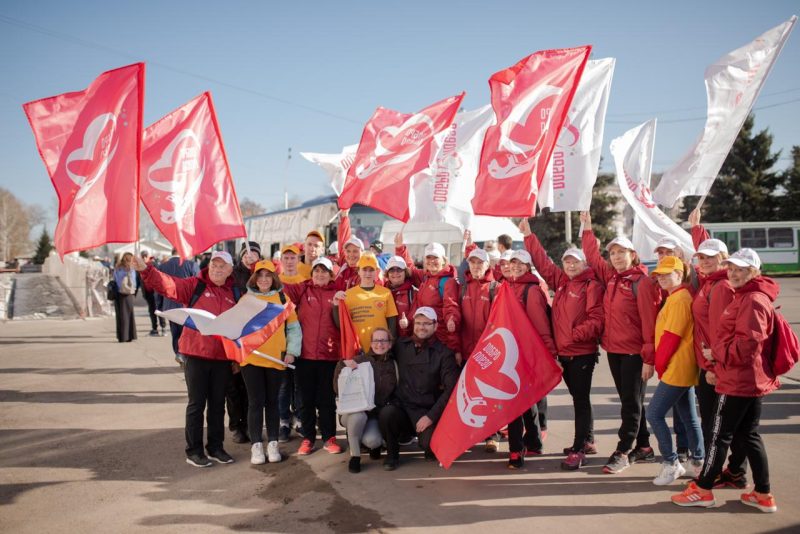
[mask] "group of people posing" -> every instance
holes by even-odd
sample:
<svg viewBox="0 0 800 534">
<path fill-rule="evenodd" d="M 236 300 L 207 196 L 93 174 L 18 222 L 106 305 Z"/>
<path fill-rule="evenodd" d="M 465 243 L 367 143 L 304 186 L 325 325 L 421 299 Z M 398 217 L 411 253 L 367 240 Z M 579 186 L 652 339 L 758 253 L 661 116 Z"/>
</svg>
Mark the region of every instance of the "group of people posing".
<svg viewBox="0 0 800 534">
<path fill-rule="evenodd" d="M 292 410 L 299 414 L 301 439 L 297 455 L 313 453 L 319 432 L 323 448 L 332 454 L 344 452 L 336 439 L 336 378 L 344 367 L 371 363 L 375 384 L 374 410 L 340 416 L 347 433 L 350 472 L 360 472 L 362 448 L 376 461 L 382 457 L 384 470 L 398 468 L 400 447 L 416 438 L 427 459 L 436 459 L 430 449 L 430 439 L 459 376 L 459 368 L 472 352 L 485 329 L 498 284 L 508 284 L 550 353 L 559 363 L 574 406 L 574 440 L 564 451 L 563 469 L 576 470 L 585 465 L 587 455 L 596 454 L 591 396 L 592 379 L 602 346 L 606 353 L 621 406 L 618 441 L 602 471 L 617 474 L 633 463 L 655 461 L 648 424 L 655 435 L 663 463 L 654 484 L 669 485 L 688 471 L 694 479 L 671 501 L 682 506 L 714 506 L 713 487 L 747 488 L 746 465 L 749 461 L 756 487 L 740 500 L 765 512 L 777 510 L 770 488 L 767 455 L 758 431 L 762 397 L 779 386 L 768 361 L 773 341 L 773 305 L 779 286 L 760 273 L 761 262 L 755 251 L 745 248 L 729 256 L 725 243 L 708 237 L 695 211 L 691 217 L 696 266 L 675 239 L 665 238 L 657 244 L 658 266 L 649 274 L 630 240 L 619 236 L 606 245 L 608 260 L 603 258 L 587 212 L 582 214 L 582 249 L 568 248 L 557 265 L 549 257 L 524 218 L 519 227 L 525 237 L 523 250 L 503 250 L 496 261 L 468 240 L 460 268 L 449 262 L 442 244 L 426 245 L 420 268 L 415 265 L 399 233 L 395 239 L 395 254 L 382 265 L 351 232 L 346 210 L 340 216 L 338 254 L 326 258 L 324 237 L 312 230 L 303 244 L 284 247 L 277 261 L 261 259 L 257 242 L 245 245 L 236 264 L 227 252 L 217 251 L 197 276 L 182 278 L 164 273 L 136 257 L 134 265 L 146 287 L 182 305 L 221 314 L 246 293 L 280 306 L 295 305 L 287 321 L 258 351 L 278 361 L 252 354 L 240 365 L 230 363 L 220 341 L 184 328 L 177 350 L 186 357 L 185 372 L 189 398 L 186 414 L 186 462 L 199 467 L 234 461 L 223 447 L 226 389 L 239 378 L 247 399 L 246 425 L 253 464 L 282 461 L 279 443 L 287 441 Z M 507 425 L 510 470 L 523 467 L 525 459 L 542 453 L 547 407 L 545 398 Z M 340 350 L 340 311 L 346 313 L 358 334 L 361 351 L 354 359 L 342 360 Z M 649 402 L 645 405 L 646 384 L 656 373 L 660 380 Z M 497 429 L 489 429 L 484 449 L 497 452 Z M 203 429 L 204 410 L 208 428 L 204 452 Z M 665 419 L 673 411 L 672 430 Z"/>
</svg>

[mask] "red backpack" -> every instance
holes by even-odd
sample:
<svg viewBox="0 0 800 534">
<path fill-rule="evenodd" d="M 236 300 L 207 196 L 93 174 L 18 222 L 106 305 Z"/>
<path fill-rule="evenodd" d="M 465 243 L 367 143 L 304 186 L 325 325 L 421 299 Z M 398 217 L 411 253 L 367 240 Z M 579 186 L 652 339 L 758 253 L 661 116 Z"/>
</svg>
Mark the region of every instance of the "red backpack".
<svg viewBox="0 0 800 534">
<path fill-rule="evenodd" d="M 800 358 L 800 341 L 789 324 L 780 312 L 776 309 L 774 315 L 774 335 L 772 355 L 772 368 L 775 376 L 780 376 L 790 371 Z"/>
</svg>

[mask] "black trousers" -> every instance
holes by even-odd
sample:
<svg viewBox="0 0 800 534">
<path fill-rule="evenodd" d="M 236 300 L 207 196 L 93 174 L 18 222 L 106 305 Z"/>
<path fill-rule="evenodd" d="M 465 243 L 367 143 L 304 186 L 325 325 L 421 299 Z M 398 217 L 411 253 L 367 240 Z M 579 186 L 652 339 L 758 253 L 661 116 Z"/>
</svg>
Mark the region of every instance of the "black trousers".
<svg viewBox="0 0 800 534">
<path fill-rule="evenodd" d="M 547 420 L 548 404 L 547 395 L 541 399 L 541 400 L 537 402 L 538 420 L 539 426 L 541 430 L 547 430 Z"/>
<path fill-rule="evenodd" d="M 703 435 L 705 450 L 709 452 L 713 431 L 714 419 L 718 396 L 715 390 L 715 386 L 709 384 L 706 380 L 706 371 L 700 371 L 699 385 L 695 387 L 696 396 L 698 401 L 701 420 L 701 426 Z M 747 466 L 747 457 L 745 451 L 740 449 L 738 442 L 734 441 L 730 443 L 730 455 L 728 459 L 728 467 L 731 472 L 737 474 L 746 472 Z"/>
<path fill-rule="evenodd" d="M 647 383 L 641 379 L 643 360 L 639 354 L 618 354 L 608 352 L 608 360 L 610 369 L 621 403 L 621 425 L 618 432 L 619 441 L 616 450 L 627 453 L 635 447 L 649 447 L 650 445 L 645 413 L 644 402 Z"/>
<path fill-rule="evenodd" d="M 115 301 L 114 299 L 116 327 L 116 335 L 119 342 L 128 342 L 137 339 L 137 335 L 134 312 L 134 303 L 135 295 L 125 295 L 119 292 Z"/>
<path fill-rule="evenodd" d="M 563 377 L 573 401 L 574 415 L 574 439 L 572 447 L 572 451 L 581 451 L 585 443 L 594 441 L 593 432 L 593 411 L 590 398 L 593 374 L 594 368 L 598 361 L 598 354 L 561 357 L 557 358 L 563 369 Z"/>
<path fill-rule="evenodd" d="M 537 404 L 536 404 L 508 424 L 508 434 L 509 452 L 522 452 L 523 448 L 532 451 L 541 451 L 543 447 L 541 439 L 541 430 L 539 426 L 539 421 Z"/>
<path fill-rule="evenodd" d="M 172 343 L 173 350 L 176 355 L 179 353 L 179 340 L 183 330 L 183 325 L 178 324 L 170 321 L 170 328 Z"/>
<path fill-rule="evenodd" d="M 213 452 L 223 449 L 224 431 L 224 391 L 231 374 L 230 361 L 210 360 L 188 356 L 184 369 L 188 395 L 188 404 L 186 410 L 185 434 L 186 440 L 186 455 L 203 454 L 203 416 L 205 410 L 207 426 L 207 438 L 206 451 Z"/>
<path fill-rule="evenodd" d="M 241 372 L 237 373 L 232 373 L 225 388 L 225 405 L 227 409 L 229 420 L 228 428 L 231 432 L 238 430 L 247 434 L 248 397 L 246 387 Z"/>
<path fill-rule="evenodd" d="M 718 398 L 716 407 L 710 448 L 706 451 L 706 457 L 702 472 L 697 483 L 699 487 L 711 490 L 716 477 L 722 472 L 728 450 L 732 443 L 736 443 L 738 448 L 744 451 L 750 464 L 756 492 L 763 493 L 770 493 L 769 469 L 766 451 L 758 429 L 760 422 L 762 403 L 762 397 L 738 397 L 721 394 Z"/>
<path fill-rule="evenodd" d="M 387 453 L 388 457 L 397 459 L 399 456 L 399 439 L 417 434 L 419 447 L 428 453 L 432 453 L 430 446 L 433 433 L 435 429 L 435 424 L 430 426 L 420 434 L 416 433 L 416 421 L 412 421 L 409 415 L 402 407 L 395 405 L 387 405 L 381 409 L 379 416 L 379 427 L 383 438 L 386 443 Z"/>
<path fill-rule="evenodd" d="M 248 430 L 251 443 L 261 442 L 262 432 L 266 413 L 267 442 L 278 440 L 279 426 L 278 395 L 282 379 L 283 371 L 274 368 L 260 367 L 253 365 L 241 366 L 241 373 L 245 383 L 248 397 Z"/>
<path fill-rule="evenodd" d="M 323 442 L 335 436 L 336 425 L 335 416 L 335 396 L 333 388 L 333 376 L 337 361 L 312 360 L 300 358 L 295 361 L 295 378 L 301 394 L 302 402 L 300 413 L 303 438 L 310 440 L 313 444 L 316 438 L 317 431 L 316 426 L 319 421 L 319 428 Z"/>
<path fill-rule="evenodd" d="M 143 290 L 143 294 L 148 306 L 148 311 L 151 323 L 151 330 L 157 330 L 158 324 L 162 328 L 166 328 L 166 319 L 155 314 L 157 308 L 156 301 L 156 296 L 155 292 Z"/>
</svg>

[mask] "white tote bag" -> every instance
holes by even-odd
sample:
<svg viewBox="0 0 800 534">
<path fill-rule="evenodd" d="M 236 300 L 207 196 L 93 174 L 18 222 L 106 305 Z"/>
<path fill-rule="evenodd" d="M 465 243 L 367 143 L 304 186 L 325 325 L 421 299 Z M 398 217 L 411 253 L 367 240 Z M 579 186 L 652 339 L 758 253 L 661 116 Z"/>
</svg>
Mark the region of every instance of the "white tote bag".
<svg viewBox="0 0 800 534">
<path fill-rule="evenodd" d="M 368 362 L 360 363 L 356 369 L 345 366 L 342 370 L 338 378 L 338 388 L 337 413 L 341 415 L 353 413 L 369 411 L 375 407 L 374 400 L 375 386 L 372 365 Z"/>
</svg>

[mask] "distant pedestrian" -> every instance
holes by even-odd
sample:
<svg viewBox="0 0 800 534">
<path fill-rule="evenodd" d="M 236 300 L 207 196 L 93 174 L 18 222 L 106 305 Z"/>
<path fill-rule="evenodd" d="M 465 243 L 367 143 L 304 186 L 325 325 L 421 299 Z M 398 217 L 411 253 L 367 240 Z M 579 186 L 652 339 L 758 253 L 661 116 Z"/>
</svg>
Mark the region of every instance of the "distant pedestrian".
<svg viewBox="0 0 800 534">
<path fill-rule="evenodd" d="M 137 335 L 134 312 L 134 302 L 135 296 L 138 290 L 136 273 L 132 267 L 133 254 L 127 251 L 122 257 L 116 267 L 113 274 L 117 287 L 117 297 L 114 301 L 116 320 L 116 335 L 119 342 L 129 342 L 137 339 Z"/>
</svg>

